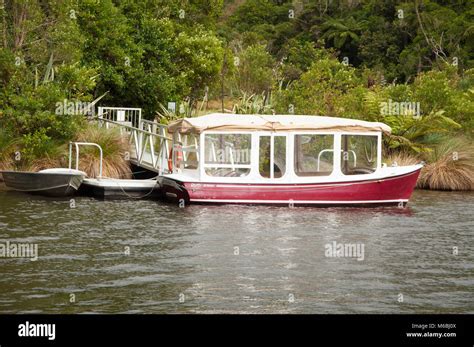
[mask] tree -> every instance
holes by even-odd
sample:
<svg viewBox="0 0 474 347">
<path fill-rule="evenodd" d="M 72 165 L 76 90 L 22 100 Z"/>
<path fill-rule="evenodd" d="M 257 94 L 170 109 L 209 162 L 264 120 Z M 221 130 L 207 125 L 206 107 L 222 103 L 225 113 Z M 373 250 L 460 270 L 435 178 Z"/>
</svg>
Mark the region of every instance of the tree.
<svg viewBox="0 0 474 347">
<path fill-rule="evenodd" d="M 239 90 L 248 94 L 255 94 L 268 93 L 272 88 L 276 80 L 276 74 L 275 70 L 276 62 L 274 58 L 268 53 L 263 45 L 254 45 L 245 49 L 237 55 L 237 59 L 235 61 L 237 67 L 235 79 Z"/>
<path fill-rule="evenodd" d="M 357 77 L 355 69 L 340 62 L 328 52 L 321 50 L 319 52 L 320 58 L 311 65 L 310 69 L 301 76 L 301 78 L 294 83 L 286 90 L 281 91 L 278 98 L 277 112 L 287 113 L 291 105 L 296 114 L 309 114 L 330 116 L 339 114 L 336 105 L 337 99 L 348 93 L 361 83 L 360 79 Z"/>
<path fill-rule="evenodd" d="M 360 32 L 366 28 L 366 21 L 358 21 L 353 17 L 348 17 L 350 18 L 338 19 L 331 18 L 324 22 L 322 26 L 323 33 L 322 38 L 333 42 L 335 47 L 339 49 L 343 48 L 346 43 L 352 43 L 357 44 L 360 39 Z"/>
</svg>

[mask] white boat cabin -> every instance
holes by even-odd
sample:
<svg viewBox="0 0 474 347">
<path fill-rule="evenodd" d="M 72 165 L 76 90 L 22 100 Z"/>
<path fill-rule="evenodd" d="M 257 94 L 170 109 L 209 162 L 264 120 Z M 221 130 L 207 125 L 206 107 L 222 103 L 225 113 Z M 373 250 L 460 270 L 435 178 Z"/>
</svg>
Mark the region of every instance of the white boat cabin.
<svg viewBox="0 0 474 347">
<path fill-rule="evenodd" d="M 164 176 L 187 182 L 258 183 L 300 183 L 353 181 L 371 179 L 404 173 L 403 167 L 389 168 L 382 164 L 382 133 L 390 133 L 391 128 L 382 123 L 331 117 L 283 115 L 241 115 L 217 113 L 199 117 L 180 119 L 170 124 L 167 131 L 174 137 L 169 166 L 171 173 Z"/>
</svg>

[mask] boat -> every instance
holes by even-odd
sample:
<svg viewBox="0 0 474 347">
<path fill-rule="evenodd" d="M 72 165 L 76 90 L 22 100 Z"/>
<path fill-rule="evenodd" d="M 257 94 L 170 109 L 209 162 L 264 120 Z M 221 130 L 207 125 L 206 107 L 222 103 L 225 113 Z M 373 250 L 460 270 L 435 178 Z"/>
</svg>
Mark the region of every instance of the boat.
<svg viewBox="0 0 474 347">
<path fill-rule="evenodd" d="M 407 206 L 423 164 L 404 166 L 388 166 L 382 162 L 382 135 L 391 133 L 391 128 L 384 123 L 332 117 L 295 115 L 246 115 L 214 113 L 200 117 L 179 119 L 169 124 L 168 132 L 173 138 L 169 162 L 169 173 L 160 176 L 163 199 L 172 203 L 263 204 L 330 206 L 375 206 L 384 205 Z"/>
<path fill-rule="evenodd" d="M 86 175 L 84 172 L 78 170 L 62 168 L 53 168 L 34 172 L 10 171 L 1 171 L 5 185 L 10 188 L 16 191 L 39 195 L 54 197 L 65 197 L 73 195 L 78 190 Z"/>
<path fill-rule="evenodd" d="M 76 171 L 79 167 L 80 157 L 80 146 L 91 146 L 99 149 L 99 173 L 97 177 L 85 177 L 79 190 L 79 194 L 93 197 L 101 199 L 130 199 L 161 198 L 161 186 L 155 177 L 148 179 L 119 179 L 103 177 L 103 149 L 99 144 L 90 142 L 71 142 L 69 146 L 69 167 L 72 168 L 73 148 L 75 148 L 75 159 Z"/>
</svg>

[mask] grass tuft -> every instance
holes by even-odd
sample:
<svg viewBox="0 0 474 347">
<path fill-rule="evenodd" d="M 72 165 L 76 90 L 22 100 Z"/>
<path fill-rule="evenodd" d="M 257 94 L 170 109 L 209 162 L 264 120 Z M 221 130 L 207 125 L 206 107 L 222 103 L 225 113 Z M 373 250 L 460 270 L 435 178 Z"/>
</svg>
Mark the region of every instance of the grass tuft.
<svg viewBox="0 0 474 347">
<path fill-rule="evenodd" d="M 132 173 L 129 163 L 126 159 L 129 149 L 129 145 L 127 137 L 121 135 L 118 128 L 114 128 L 108 129 L 104 128 L 100 128 L 95 124 L 91 124 L 79 133 L 76 141 L 96 143 L 102 147 L 103 151 L 103 177 L 127 179 L 132 177 Z M 100 157 L 98 148 L 92 147 L 80 147 L 80 154 L 79 169 L 87 173 L 89 177 L 99 177 L 99 167 Z"/>
<path fill-rule="evenodd" d="M 474 146 L 472 142 L 462 137 L 448 138 L 435 146 L 431 152 L 425 154 L 425 158 L 428 164 L 423 168 L 416 186 L 424 189 L 439 190 L 462 191 L 474 190 Z"/>
</svg>

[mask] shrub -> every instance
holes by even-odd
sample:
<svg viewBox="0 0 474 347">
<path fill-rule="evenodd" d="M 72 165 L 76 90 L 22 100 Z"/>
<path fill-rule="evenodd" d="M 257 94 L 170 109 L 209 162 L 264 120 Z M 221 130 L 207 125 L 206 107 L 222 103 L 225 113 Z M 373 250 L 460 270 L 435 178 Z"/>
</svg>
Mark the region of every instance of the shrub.
<svg viewBox="0 0 474 347">
<path fill-rule="evenodd" d="M 13 138 L 13 136 L 4 129 L 0 128 L 0 170 L 11 170 L 14 165 L 14 154 L 16 145 L 18 141 Z"/>
<path fill-rule="evenodd" d="M 472 143 L 461 137 L 455 137 L 453 138 L 448 138 L 435 147 L 432 151 L 425 155 L 428 163 L 422 170 L 417 186 L 421 188 L 437 190 L 470 190 L 474 189 L 474 147 Z"/>
<path fill-rule="evenodd" d="M 130 149 L 128 140 L 126 136 L 121 135 L 118 128 L 107 129 L 98 127 L 97 124 L 91 123 L 77 135 L 77 141 L 96 143 L 102 147 L 103 151 L 103 171 L 102 176 L 112 178 L 131 178 L 131 170 L 128 162 L 126 159 L 126 154 Z M 79 169 L 87 173 L 89 177 L 98 177 L 99 173 L 99 150 L 92 147 L 81 147 Z"/>
<path fill-rule="evenodd" d="M 276 63 L 273 57 L 268 53 L 263 45 L 254 45 L 243 50 L 235 61 L 238 66 L 235 77 L 238 88 L 240 90 L 250 94 L 259 94 L 263 92 L 269 92 L 273 86 L 276 80 L 274 69 Z"/>
</svg>

